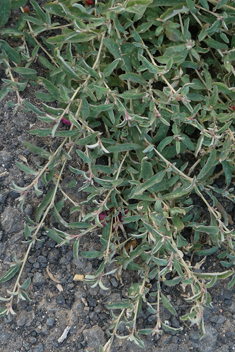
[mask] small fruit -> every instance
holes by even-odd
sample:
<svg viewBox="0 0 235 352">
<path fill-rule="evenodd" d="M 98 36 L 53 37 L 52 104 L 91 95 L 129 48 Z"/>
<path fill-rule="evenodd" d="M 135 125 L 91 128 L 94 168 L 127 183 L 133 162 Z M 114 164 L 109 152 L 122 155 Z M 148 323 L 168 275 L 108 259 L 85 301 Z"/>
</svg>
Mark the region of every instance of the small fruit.
<svg viewBox="0 0 235 352">
<path fill-rule="evenodd" d="M 28 6 L 25 6 L 23 10 L 24 10 L 25 13 L 28 13 L 30 11 Z"/>
<path fill-rule="evenodd" d="M 91 0 L 86 0 L 86 4 L 90 6 L 91 5 L 93 4 L 93 1 Z"/>
<path fill-rule="evenodd" d="M 235 105 L 234 105 L 231 107 L 234 112 L 235 110 Z"/>
</svg>

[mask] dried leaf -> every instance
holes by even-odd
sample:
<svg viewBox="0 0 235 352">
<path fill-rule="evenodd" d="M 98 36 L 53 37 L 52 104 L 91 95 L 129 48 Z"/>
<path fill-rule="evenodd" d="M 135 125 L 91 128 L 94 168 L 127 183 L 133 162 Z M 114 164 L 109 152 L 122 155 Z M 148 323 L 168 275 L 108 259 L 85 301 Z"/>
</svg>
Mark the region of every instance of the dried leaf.
<svg viewBox="0 0 235 352">
<path fill-rule="evenodd" d="M 59 343 L 62 343 L 67 337 L 69 331 L 71 327 L 69 326 L 67 326 L 64 331 L 60 338 L 58 340 Z"/>
<path fill-rule="evenodd" d="M 127 243 L 125 247 L 126 251 L 130 250 L 131 246 L 132 246 L 133 249 L 137 247 L 138 244 L 136 239 L 134 239 L 132 240 Z"/>
<path fill-rule="evenodd" d="M 82 281 L 83 280 L 85 276 L 84 275 L 76 274 L 75 275 L 73 279 L 73 281 Z"/>
<path fill-rule="evenodd" d="M 88 304 L 85 298 L 82 297 L 81 299 L 84 305 L 87 306 L 88 306 Z"/>
<path fill-rule="evenodd" d="M 63 290 L 63 289 L 62 285 L 58 284 L 56 286 L 59 292 L 62 292 Z"/>
<path fill-rule="evenodd" d="M 19 160 L 20 159 L 28 165 L 27 159 L 22 155 L 18 155 Z"/>
<path fill-rule="evenodd" d="M 46 270 L 51 280 L 52 280 L 57 283 L 61 283 L 60 279 L 59 281 L 51 272 L 50 273 L 49 266 L 47 266 Z"/>
</svg>

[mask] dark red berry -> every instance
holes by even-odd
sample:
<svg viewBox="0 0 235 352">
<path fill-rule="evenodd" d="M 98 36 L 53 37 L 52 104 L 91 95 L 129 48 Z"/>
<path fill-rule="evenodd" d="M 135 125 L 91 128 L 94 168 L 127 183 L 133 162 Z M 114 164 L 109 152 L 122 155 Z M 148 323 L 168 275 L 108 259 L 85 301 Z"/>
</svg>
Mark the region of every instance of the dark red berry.
<svg viewBox="0 0 235 352">
<path fill-rule="evenodd" d="M 231 110 L 235 111 L 235 105 L 234 105 L 230 107 L 233 109 Z"/>
<path fill-rule="evenodd" d="M 24 10 L 25 13 L 28 13 L 29 11 L 29 7 L 27 6 L 25 6 L 23 10 Z"/>
<path fill-rule="evenodd" d="M 91 0 L 86 0 L 86 4 L 90 6 L 91 5 L 93 4 L 93 1 Z"/>
</svg>

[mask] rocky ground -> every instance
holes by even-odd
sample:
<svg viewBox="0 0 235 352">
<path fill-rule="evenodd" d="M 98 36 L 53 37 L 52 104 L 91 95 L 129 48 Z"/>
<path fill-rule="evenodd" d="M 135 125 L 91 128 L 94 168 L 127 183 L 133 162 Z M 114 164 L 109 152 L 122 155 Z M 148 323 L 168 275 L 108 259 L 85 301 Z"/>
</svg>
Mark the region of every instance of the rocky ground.
<svg viewBox="0 0 235 352">
<path fill-rule="evenodd" d="M 133 281 L 133 272 L 123 272 L 124 287 L 114 276 L 108 276 L 105 285 L 109 288 L 106 292 L 98 287 L 92 288 L 79 281 L 74 281 L 75 274 L 81 275 L 94 272 L 99 266 L 99 260 L 89 261 L 80 255 L 78 259 L 73 259 L 72 246 L 57 247 L 55 242 L 42 231 L 40 236 L 44 241 L 35 245 L 32 250 L 22 277 L 22 282 L 29 276 L 32 280 L 28 292 L 31 302 L 22 302 L 14 306 L 16 316 L 0 318 L 0 352 L 14 352 L 23 351 L 34 352 L 65 351 L 96 352 L 108 339 L 107 331 L 111 323 L 111 318 L 106 305 L 110 302 L 119 301 L 125 297 L 128 285 Z M 44 163 L 39 157 L 33 154 L 22 144 L 25 140 L 49 150 L 56 146 L 50 140 L 37 138 L 28 133 L 29 129 L 39 125 L 36 116 L 19 111 L 13 114 L 13 109 L 7 106 L 8 101 L 16 101 L 14 94 L 9 94 L 0 104 L 0 264 L 0 278 L 7 271 L 15 253 L 18 259 L 22 259 L 27 247 L 20 242 L 24 239 L 24 231 L 25 213 L 33 218 L 41 199 L 32 194 L 28 198 L 24 214 L 20 213 L 18 195 L 11 187 L 13 181 L 20 186 L 28 185 L 32 180 L 32 176 L 26 175 L 16 167 L 15 162 L 25 160 L 31 165 Z M 177 316 L 173 316 L 164 308 L 161 313 L 164 321 L 168 321 L 171 326 L 176 327 L 182 326 L 183 330 L 180 334 L 165 333 L 160 337 L 148 336 L 145 340 L 145 351 L 172 352 L 180 351 L 189 352 L 229 352 L 235 350 L 235 287 L 231 290 L 226 290 L 227 280 L 219 282 L 210 290 L 213 302 L 214 308 L 205 310 L 206 336 L 199 342 L 200 333 L 196 327 L 188 327 L 181 322 L 179 317 L 189 311 L 190 306 L 185 303 L 180 288 L 169 288 L 164 292 L 170 299 L 177 312 Z M 141 328 L 153 327 L 156 322 L 156 317 L 150 314 L 144 305 L 137 322 Z M 143 350 L 125 340 L 115 340 L 111 352 L 133 351 L 138 352 Z M 94 233 L 84 239 L 81 245 L 81 250 L 99 249 L 98 233 Z M 216 256 L 210 256 L 203 269 L 215 271 L 221 271 L 220 265 Z M 14 278 L 9 282 L 0 285 L 0 296 L 5 297 L 7 289 L 11 289 L 14 284 Z M 84 196 L 75 189 L 69 190 L 75 201 L 79 201 Z M 32 91 L 28 90 L 21 96 L 34 103 L 35 99 Z M 226 209 L 234 220 L 234 206 L 230 202 Z M 68 173 L 63 181 L 64 188 L 70 182 L 71 178 Z M 118 334 L 125 334 L 125 326 L 120 325 Z M 67 327 L 68 335 L 64 340 L 60 338 Z M 64 217 L 69 216 L 69 212 L 65 210 Z M 49 225 L 53 225 L 54 220 L 50 218 Z M 41 183 L 39 187 L 46 193 Z M 153 281 L 152 292 L 156 288 Z"/>
</svg>

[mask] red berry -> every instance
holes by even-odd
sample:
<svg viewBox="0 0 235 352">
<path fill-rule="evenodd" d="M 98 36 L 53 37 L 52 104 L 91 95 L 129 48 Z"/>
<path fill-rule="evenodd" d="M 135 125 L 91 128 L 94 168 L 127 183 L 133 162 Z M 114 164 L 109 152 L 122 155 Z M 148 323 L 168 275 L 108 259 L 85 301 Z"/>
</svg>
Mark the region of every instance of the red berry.
<svg viewBox="0 0 235 352">
<path fill-rule="evenodd" d="M 93 1 L 91 0 L 86 0 L 86 4 L 90 6 L 91 5 L 93 4 Z"/>
<path fill-rule="evenodd" d="M 235 106 L 234 105 L 231 107 L 234 112 L 235 110 Z"/>
<path fill-rule="evenodd" d="M 29 11 L 29 7 L 27 6 L 25 6 L 23 10 L 24 10 L 25 13 L 28 13 Z"/>
</svg>

